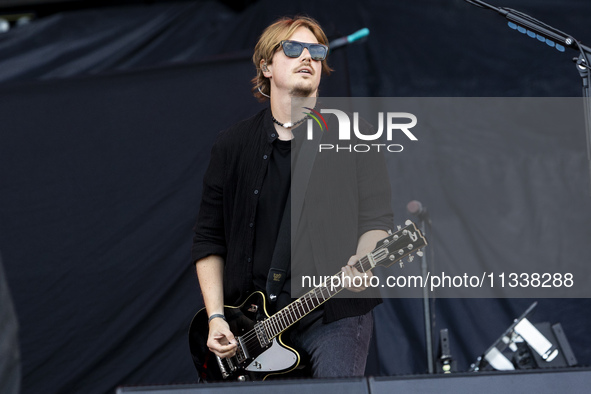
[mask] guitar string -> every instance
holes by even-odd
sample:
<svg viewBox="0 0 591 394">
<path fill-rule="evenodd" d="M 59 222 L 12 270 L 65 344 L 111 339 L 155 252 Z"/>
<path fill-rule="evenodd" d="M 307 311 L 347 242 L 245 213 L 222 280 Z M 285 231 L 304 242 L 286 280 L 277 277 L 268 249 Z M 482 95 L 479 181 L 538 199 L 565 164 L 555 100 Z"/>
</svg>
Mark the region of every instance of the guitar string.
<svg viewBox="0 0 591 394">
<path fill-rule="evenodd" d="M 274 323 L 275 320 L 279 320 L 278 323 L 279 327 L 278 333 L 272 333 L 271 337 L 275 336 L 279 333 L 283 331 L 292 324 L 319 306 L 323 301 L 319 301 L 319 295 L 320 293 L 325 300 L 328 299 L 322 294 L 325 289 L 329 294 L 329 298 L 333 296 L 328 289 L 326 285 L 312 290 L 308 293 L 300 298 L 300 303 L 292 303 L 280 311 L 275 315 L 261 322 L 266 323 Z M 314 305 L 315 300 L 311 297 L 313 292 L 316 299 L 317 305 Z M 361 260 L 365 260 L 364 263 L 369 261 L 365 255 Z M 277 327 L 273 327 L 269 324 L 267 325 L 269 329 L 274 329 Z M 288 324 L 286 326 L 281 320 L 287 320 Z M 312 307 L 309 306 L 308 302 L 312 302 Z M 362 270 L 362 264 L 358 264 Z M 291 324 L 289 320 L 293 320 Z"/>
<path fill-rule="evenodd" d="M 342 290 L 342 287 L 332 295 L 327 285 L 315 288 L 299 299 L 305 301 L 305 306 L 302 302 L 290 304 L 274 315 L 254 324 L 260 324 L 260 329 L 264 330 L 269 338 L 273 338 L 280 334 L 296 322 L 315 309 Z M 243 336 L 243 342 L 247 350 L 253 350 L 251 345 L 260 344 L 255 327 Z M 368 257 L 372 252 L 362 257 L 354 266 L 357 269 L 361 268 L 364 273 L 373 268 Z M 324 296 L 323 290 L 328 291 L 328 297 Z M 312 302 L 312 307 L 308 306 L 308 301 Z M 322 297 L 324 301 L 320 301 L 319 292 Z M 370 264 L 366 269 L 363 265 Z M 420 238 L 424 240 L 422 233 Z M 404 231 L 400 230 L 394 234 Z M 414 231 L 418 230 L 413 226 Z M 409 225 L 404 230 L 408 230 Z M 315 301 L 319 304 L 314 305 Z M 313 292 L 314 298 L 311 297 Z M 309 307 L 308 311 L 304 310 Z"/>
<path fill-rule="evenodd" d="M 273 338 L 284 331 L 311 311 L 315 309 L 325 301 L 332 296 L 329 289 L 323 286 L 312 290 L 301 298 L 304 302 L 290 304 L 276 314 L 261 322 L 269 337 Z M 258 341 L 255 328 L 244 336 L 246 345 L 252 345 L 254 340 Z M 323 288 L 328 292 L 329 297 L 324 297 Z M 319 300 L 321 295 L 324 301 Z"/>
<path fill-rule="evenodd" d="M 307 296 L 312 303 L 312 307 L 308 306 L 308 299 L 304 306 L 301 301 L 299 304 L 292 303 L 276 314 L 260 322 L 262 327 L 267 333 L 269 337 L 274 337 L 284 331 L 304 316 L 316 308 L 321 304 L 338 293 L 340 290 L 332 294 L 326 285 L 315 289 L 301 298 L 305 300 Z M 243 341 L 247 350 L 252 350 L 253 341 L 258 340 L 256 329 L 253 329 L 243 336 Z M 366 254 L 353 266 L 358 269 L 360 268 L 364 273 L 368 270 L 363 266 L 370 262 Z M 316 305 L 314 305 L 314 299 L 311 298 L 313 292 L 317 302 L 319 301 L 318 292 L 324 300 Z M 328 290 L 328 298 L 324 296 L 323 291 Z M 369 271 L 373 268 L 370 263 L 368 267 Z M 279 328 L 276 333 L 273 330 Z M 308 312 L 304 308 L 309 308 Z M 296 316 L 295 320 L 292 316 Z M 290 319 L 293 320 L 290 324 Z"/>
<path fill-rule="evenodd" d="M 321 305 L 322 303 L 336 295 L 341 289 L 332 294 L 326 285 L 314 289 L 302 297 L 301 299 L 308 297 L 312 304 L 311 308 L 306 300 L 306 305 L 292 303 L 274 315 L 258 323 L 263 323 L 261 328 L 267 331 L 267 336 L 273 338 L 281 333 L 312 311 Z M 252 350 L 250 345 L 257 344 L 258 340 L 256 329 L 252 328 L 248 333 L 243 336 L 243 342 L 247 350 Z M 358 270 L 360 269 L 366 272 L 372 268 L 367 255 L 361 258 L 354 266 Z M 277 332 L 271 334 L 270 329 L 275 329 L 278 328 Z M 265 325 L 265 323 L 277 323 L 274 328 L 269 324 Z M 325 289 L 328 293 L 328 297 L 325 297 L 323 292 Z M 320 301 L 318 292 L 324 300 Z M 316 300 L 311 297 L 313 292 Z M 363 265 L 369 265 L 366 270 Z M 307 312 L 304 308 L 310 308 Z M 314 306 L 315 301 L 319 303 Z M 301 305 L 303 308 L 297 308 Z"/>
<path fill-rule="evenodd" d="M 258 323 L 262 323 L 262 327 L 267 333 L 269 337 L 273 338 L 283 332 L 293 324 L 342 290 L 342 286 L 333 295 L 326 285 L 314 289 L 305 295 L 300 300 L 305 300 L 305 305 L 301 302 L 297 304 L 293 303 L 289 305 L 274 315 Z M 243 336 L 243 342 L 247 351 L 252 351 L 252 345 L 260 345 L 257 334 L 256 329 L 251 329 L 248 333 Z M 366 254 L 354 266 L 357 270 L 361 269 L 364 273 L 372 269 L 369 259 Z M 326 289 L 328 297 L 323 296 Z M 321 302 L 319 295 L 324 299 Z M 312 303 L 311 308 L 308 301 Z M 314 298 L 311 297 L 313 292 Z M 367 269 L 363 266 L 367 265 Z"/>
<path fill-rule="evenodd" d="M 312 297 L 312 291 L 301 298 L 307 298 L 305 308 L 311 308 L 307 312 L 303 309 L 293 309 L 292 303 L 274 315 L 258 323 L 263 323 L 263 328 L 266 330 L 269 337 L 274 337 L 286 329 L 306 314 L 320 305 L 321 302 L 314 306 L 315 301 Z M 256 329 L 252 329 L 242 338 L 246 338 L 243 342 L 247 345 L 252 345 L 255 340 L 258 342 L 258 338 L 256 334 Z M 304 313 L 298 318 L 294 319 L 291 317 L 294 321 L 290 324 L 289 322 L 287 314 L 291 314 L 296 317 L 298 313 Z M 320 301 L 317 293 L 319 289 L 314 289 L 314 294 L 316 298 L 316 302 Z M 312 307 L 309 306 L 308 301 L 312 302 Z M 275 323 L 272 325 L 269 323 Z M 276 329 L 277 333 L 274 332 Z M 288 324 L 284 323 L 288 322 Z M 267 323 L 265 327 L 265 323 Z"/>
</svg>

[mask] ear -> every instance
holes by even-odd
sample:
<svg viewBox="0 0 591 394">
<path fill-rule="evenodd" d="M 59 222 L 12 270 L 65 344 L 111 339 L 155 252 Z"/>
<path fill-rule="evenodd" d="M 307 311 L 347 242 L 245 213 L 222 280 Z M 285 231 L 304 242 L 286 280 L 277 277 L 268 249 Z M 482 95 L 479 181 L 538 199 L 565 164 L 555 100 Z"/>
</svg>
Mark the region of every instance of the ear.
<svg viewBox="0 0 591 394">
<path fill-rule="evenodd" d="M 271 71 L 270 71 L 266 61 L 263 59 L 261 59 L 260 63 L 260 67 L 263 73 L 264 77 L 269 78 L 273 77 L 272 76 L 272 75 Z"/>
</svg>

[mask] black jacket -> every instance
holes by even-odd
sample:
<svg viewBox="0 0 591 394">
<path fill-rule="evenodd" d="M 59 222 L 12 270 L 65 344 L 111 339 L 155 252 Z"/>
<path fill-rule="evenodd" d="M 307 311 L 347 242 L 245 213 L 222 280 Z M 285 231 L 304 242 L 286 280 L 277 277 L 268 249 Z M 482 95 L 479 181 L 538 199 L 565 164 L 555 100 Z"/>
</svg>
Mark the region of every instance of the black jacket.
<svg viewBox="0 0 591 394">
<path fill-rule="evenodd" d="M 225 304 L 235 305 L 247 297 L 253 290 L 252 267 L 256 210 L 259 192 L 263 182 L 273 142 L 277 137 L 271 118 L 270 110 L 265 109 L 253 117 L 237 124 L 221 133 L 212 149 L 210 162 L 204 178 L 202 200 L 195 231 L 192 253 L 193 262 L 212 254 L 221 255 L 225 260 L 224 283 Z M 301 225 L 295 239 L 307 238 L 312 250 L 294 251 L 298 259 L 312 261 L 318 275 L 331 275 L 336 273 L 355 252 L 359 236 L 370 230 L 377 229 L 387 230 L 392 228 L 392 216 L 390 204 L 390 187 L 383 158 L 380 154 L 333 151 L 318 152 L 305 197 Z M 381 302 L 379 298 L 332 299 L 325 304 L 324 321 L 329 322 L 345 317 L 364 314 Z M 338 144 L 336 132 L 325 132 L 322 143 Z"/>
</svg>

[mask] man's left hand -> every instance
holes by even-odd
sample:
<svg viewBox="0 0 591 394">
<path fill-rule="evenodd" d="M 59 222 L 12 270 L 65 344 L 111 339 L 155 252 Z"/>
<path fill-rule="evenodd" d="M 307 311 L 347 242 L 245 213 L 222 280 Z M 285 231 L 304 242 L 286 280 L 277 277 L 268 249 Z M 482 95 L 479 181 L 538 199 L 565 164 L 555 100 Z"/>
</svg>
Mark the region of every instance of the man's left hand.
<svg viewBox="0 0 591 394">
<path fill-rule="evenodd" d="M 354 266 L 359 260 L 359 256 L 353 255 L 349 260 L 346 266 L 342 267 L 341 271 L 343 272 L 344 276 L 342 277 L 344 288 L 350 291 L 355 292 L 360 292 L 365 290 L 370 284 L 370 280 L 373 275 L 371 271 L 367 272 L 359 272 Z M 361 278 L 356 280 L 356 277 Z"/>
</svg>

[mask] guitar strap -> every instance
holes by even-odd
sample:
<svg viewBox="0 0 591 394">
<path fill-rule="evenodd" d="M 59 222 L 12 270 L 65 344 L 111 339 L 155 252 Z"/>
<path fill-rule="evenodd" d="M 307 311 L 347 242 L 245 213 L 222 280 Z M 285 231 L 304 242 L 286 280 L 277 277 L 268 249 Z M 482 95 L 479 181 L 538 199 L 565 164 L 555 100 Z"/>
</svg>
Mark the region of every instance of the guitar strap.
<svg viewBox="0 0 591 394">
<path fill-rule="evenodd" d="M 314 138 L 309 140 L 303 136 L 296 142 L 302 144 L 292 169 L 292 173 L 290 191 L 287 198 L 279 231 L 272 258 L 271 265 L 267 279 L 266 286 L 266 290 L 271 304 L 274 308 L 278 296 L 282 291 L 290 264 L 291 260 L 291 234 L 295 235 L 298 228 L 301 217 L 306 191 L 318 149 L 319 143 L 321 137 L 320 133 L 314 133 Z M 294 220 L 292 222 L 292 212 Z"/>
</svg>

